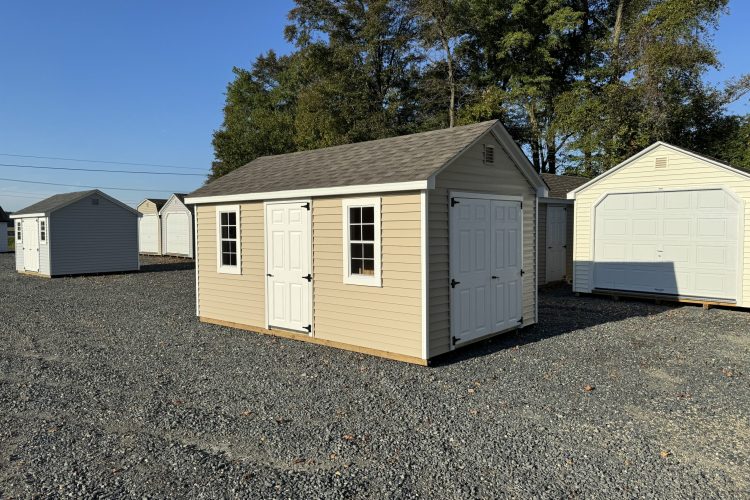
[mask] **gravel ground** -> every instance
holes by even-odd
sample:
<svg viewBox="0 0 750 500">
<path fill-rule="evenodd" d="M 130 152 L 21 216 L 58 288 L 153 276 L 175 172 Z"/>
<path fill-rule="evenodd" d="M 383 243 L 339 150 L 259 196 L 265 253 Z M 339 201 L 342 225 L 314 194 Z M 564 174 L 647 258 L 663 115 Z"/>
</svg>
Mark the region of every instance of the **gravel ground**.
<svg viewBox="0 0 750 500">
<path fill-rule="evenodd" d="M 639 497 L 750 498 L 750 337 L 747 312 L 656 305 L 652 303 L 575 297 L 564 287 L 546 291 L 541 295 L 540 325 L 456 352 L 428 369 L 322 347 L 198 323 L 194 316 L 194 275 L 185 262 L 148 259 L 145 273 L 47 280 L 15 274 L 12 255 L 0 255 L 0 497 L 60 496 L 233 497 L 296 498 Z"/>
</svg>

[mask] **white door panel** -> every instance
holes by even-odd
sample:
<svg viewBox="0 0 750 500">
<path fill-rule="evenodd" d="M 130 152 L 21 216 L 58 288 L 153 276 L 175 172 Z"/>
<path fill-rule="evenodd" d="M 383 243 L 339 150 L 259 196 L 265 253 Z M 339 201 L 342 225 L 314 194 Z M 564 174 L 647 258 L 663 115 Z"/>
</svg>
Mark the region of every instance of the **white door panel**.
<svg viewBox="0 0 750 500">
<path fill-rule="evenodd" d="M 139 240 L 140 252 L 145 253 L 160 253 L 159 246 L 159 220 L 157 215 L 143 215 L 139 220 Z"/>
<path fill-rule="evenodd" d="M 269 326 L 311 332 L 311 305 L 312 283 L 310 259 L 311 255 L 311 233 L 309 204 L 301 202 L 275 203 L 266 205 L 266 227 L 268 287 L 268 314 Z"/>
<path fill-rule="evenodd" d="M 612 289 L 730 300 L 736 299 L 740 236 L 739 225 L 739 205 L 728 193 L 718 189 L 689 191 L 622 194 L 611 194 L 596 208 L 595 229 L 594 288 Z"/>
<path fill-rule="evenodd" d="M 23 259 L 23 266 L 26 271 L 39 272 L 39 225 L 37 219 L 22 219 L 22 240 L 24 256 Z"/>
<path fill-rule="evenodd" d="M 547 241 L 546 256 L 546 282 L 552 282 L 564 280 L 566 274 L 567 236 L 567 211 L 566 207 L 549 205 L 547 208 L 547 214 L 546 237 Z"/>
<path fill-rule="evenodd" d="M 450 209 L 451 324 L 451 331 L 455 344 L 467 342 L 474 339 L 517 326 L 521 319 L 521 264 L 522 226 L 520 202 L 486 199 L 477 194 L 478 198 L 455 198 L 455 203 Z"/>
<path fill-rule="evenodd" d="M 189 234 L 190 228 L 190 223 L 189 216 L 184 213 L 167 213 L 162 223 L 166 224 L 166 252 L 172 254 L 185 255 L 189 255 L 190 251 L 190 238 Z"/>
</svg>

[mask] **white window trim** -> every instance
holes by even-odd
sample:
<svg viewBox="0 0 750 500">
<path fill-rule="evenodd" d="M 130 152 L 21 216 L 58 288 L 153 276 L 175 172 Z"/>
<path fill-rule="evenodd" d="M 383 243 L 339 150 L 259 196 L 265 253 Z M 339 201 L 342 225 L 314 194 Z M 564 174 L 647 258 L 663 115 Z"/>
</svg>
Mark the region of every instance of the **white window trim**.
<svg viewBox="0 0 750 500">
<path fill-rule="evenodd" d="M 241 228 L 240 205 L 223 205 L 216 207 L 216 236 L 217 264 L 216 268 L 218 273 L 240 275 L 242 267 L 241 250 Z M 221 213 L 235 213 L 237 226 L 237 266 L 222 265 L 222 260 Z"/>
<path fill-rule="evenodd" d="M 381 229 L 381 197 L 373 197 L 371 198 L 355 198 L 342 200 L 342 227 L 343 231 L 342 235 L 343 251 L 343 282 L 347 284 L 380 287 L 382 286 L 382 276 Z M 374 247 L 374 276 L 351 275 L 350 251 L 349 208 L 358 206 L 374 206 L 374 232 L 375 236 Z"/>
<path fill-rule="evenodd" d="M 49 227 L 47 219 L 39 219 L 38 224 L 39 236 L 39 240 L 40 244 L 48 245 L 49 236 Z M 41 238 L 42 230 L 42 224 L 44 224 L 44 239 Z"/>
</svg>

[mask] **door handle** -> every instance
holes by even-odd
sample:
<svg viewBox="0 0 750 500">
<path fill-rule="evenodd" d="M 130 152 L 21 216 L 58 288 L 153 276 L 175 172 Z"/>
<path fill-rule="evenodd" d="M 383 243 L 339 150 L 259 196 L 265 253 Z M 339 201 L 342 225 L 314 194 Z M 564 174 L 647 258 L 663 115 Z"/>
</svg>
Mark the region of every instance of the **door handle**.
<svg viewBox="0 0 750 500">
<path fill-rule="evenodd" d="M 311 274 L 308 273 L 307 275 L 302 277 L 302 278 L 308 280 L 306 281 L 311 282 L 312 278 Z"/>
<path fill-rule="evenodd" d="M 499 277 L 494 275 L 490 277 L 493 279 L 498 279 Z"/>
<path fill-rule="evenodd" d="M 273 277 L 273 275 L 269 273 L 268 272 L 267 277 Z"/>
</svg>

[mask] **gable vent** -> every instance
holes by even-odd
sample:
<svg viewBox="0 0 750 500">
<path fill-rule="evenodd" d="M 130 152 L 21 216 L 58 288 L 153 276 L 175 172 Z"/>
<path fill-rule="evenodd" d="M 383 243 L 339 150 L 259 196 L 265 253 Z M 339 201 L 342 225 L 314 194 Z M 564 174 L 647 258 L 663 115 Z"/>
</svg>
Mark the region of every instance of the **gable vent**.
<svg viewBox="0 0 750 500">
<path fill-rule="evenodd" d="M 484 155 L 483 153 L 484 158 L 483 159 L 485 164 L 493 164 L 494 162 L 494 147 L 492 146 L 484 145 Z"/>
<path fill-rule="evenodd" d="M 667 168 L 668 158 L 666 157 L 656 157 L 655 160 L 655 168 L 660 169 Z"/>
<path fill-rule="evenodd" d="M 97 198 L 92 198 L 91 200 L 91 204 L 94 205 L 99 205 L 99 199 Z"/>
</svg>

